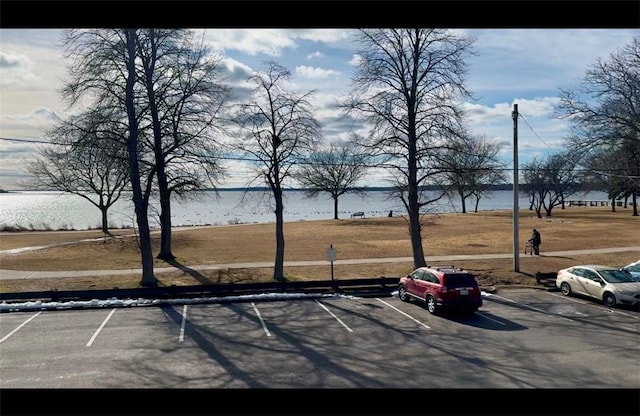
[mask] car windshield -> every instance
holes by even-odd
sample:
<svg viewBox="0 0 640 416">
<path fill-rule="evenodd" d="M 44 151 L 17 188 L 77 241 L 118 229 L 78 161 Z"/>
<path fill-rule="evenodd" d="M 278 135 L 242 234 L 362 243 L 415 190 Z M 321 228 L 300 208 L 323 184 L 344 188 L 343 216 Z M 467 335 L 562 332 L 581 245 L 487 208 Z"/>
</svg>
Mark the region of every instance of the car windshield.
<svg viewBox="0 0 640 416">
<path fill-rule="evenodd" d="M 446 285 L 453 288 L 460 287 L 472 287 L 476 286 L 476 282 L 474 278 L 471 274 L 461 274 L 446 274 Z"/>
<path fill-rule="evenodd" d="M 636 282 L 636 279 L 628 272 L 616 269 L 612 269 L 608 270 L 600 270 L 599 272 L 604 279 L 609 283 L 619 283 Z"/>
</svg>

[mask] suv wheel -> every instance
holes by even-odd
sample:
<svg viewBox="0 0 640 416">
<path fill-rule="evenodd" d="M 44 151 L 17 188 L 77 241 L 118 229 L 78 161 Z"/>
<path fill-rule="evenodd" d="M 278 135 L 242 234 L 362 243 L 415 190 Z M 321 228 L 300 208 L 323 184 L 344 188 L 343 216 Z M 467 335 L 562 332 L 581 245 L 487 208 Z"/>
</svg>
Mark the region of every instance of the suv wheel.
<svg viewBox="0 0 640 416">
<path fill-rule="evenodd" d="M 407 302 L 410 300 L 405 288 L 402 284 L 398 288 L 399 295 L 399 299 L 402 301 Z"/>
<path fill-rule="evenodd" d="M 425 301 L 426 301 L 427 309 L 429 313 L 434 314 L 436 313 L 437 309 L 437 305 L 436 300 L 432 295 L 428 295 Z"/>
</svg>

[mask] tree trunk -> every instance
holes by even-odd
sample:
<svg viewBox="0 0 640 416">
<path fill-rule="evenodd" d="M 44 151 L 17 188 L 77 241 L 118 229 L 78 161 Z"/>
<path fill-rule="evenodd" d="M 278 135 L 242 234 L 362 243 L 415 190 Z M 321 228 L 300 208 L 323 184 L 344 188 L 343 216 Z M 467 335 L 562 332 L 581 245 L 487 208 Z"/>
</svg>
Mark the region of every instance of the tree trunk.
<svg viewBox="0 0 640 416">
<path fill-rule="evenodd" d="M 126 108 L 129 124 L 129 136 L 127 142 L 127 146 L 130 169 L 130 174 L 136 218 L 139 230 L 142 268 L 142 276 L 140 284 L 145 287 L 154 287 L 158 285 L 154 275 L 153 266 L 153 257 L 151 243 L 150 230 L 148 222 L 148 204 L 143 195 L 140 183 L 140 173 L 138 159 L 138 125 L 136 117 L 134 98 L 134 86 L 136 77 L 135 64 L 136 53 L 135 52 L 135 41 L 137 34 L 137 29 L 126 29 L 127 53 Z"/>
<path fill-rule="evenodd" d="M 422 244 L 420 214 L 419 210 L 417 186 L 415 184 L 409 188 L 408 197 L 409 213 L 408 211 L 409 219 L 409 231 L 411 239 L 414 267 L 415 268 L 426 266 Z"/>
<path fill-rule="evenodd" d="M 414 268 L 422 267 L 426 266 L 422 244 L 421 231 L 421 227 L 419 213 L 417 209 L 410 209 L 409 216 L 410 222 L 409 230 L 411 238 L 411 242 L 413 255 Z"/>
<path fill-rule="evenodd" d="M 160 215 L 161 235 L 160 251 L 157 257 L 158 259 L 169 260 L 176 259 L 172 252 L 171 243 L 172 229 L 170 196 L 170 192 L 167 188 L 166 191 L 160 193 L 160 201 L 161 211 Z"/>
<path fill-rule="evenodd" d="M 273 191 L 276 204 L 275 215 L 276 213 L 276 253 L 275 258 L 273 279 L 276 281 L 285 281 L 284 270 L 284 245 L 285 247 L 283 224 L 284 224 L 283 215 L 283 205 L 282 188 L 274 188 Z"/>
<path fill-rule="evenodd" d="M 416 146 L 415 130 L 409 132 L 408 143 L 409 141 L 407 166 L 408 180 L 407 184 L 408 190 L 408 201 L 409 229 L 411 240 L 414 268 L 423 267 L 427 265 L 424 256 L 424 252 L 422 244 L 419 197 L 418 188 L 418 182 L 417 178 L 418 166 L 416 159 Z"/>
<path fill-rule="evenodd" d="M 108 207 L 102 206 L 100 207 L 101 213 L 101 224 L 102 232 L 106 235 L 112 235 L 109 230 L 108 225 Z"/>
<path fill-rule="evenodd" d="M 171 194 L 166 173 L 166 163 L 163 149 L 161 124 L 159 119 L 158 106 L 154 85 L 155 65 L 157 58 L 157 48 L 155 31 L 151 29 L 149 34 L 152 45 L 150 56 L 146 56 L 143 60 L 145 75 L 145 85 L 149 104 L 149 108 L 152 120 L 154 143 L 154 152 L 159 195 L 160 195 L 160 209 L 161 237 L 160 252 L 156 258 L 166 260 L 173 260 L 175 257 L 172 252 L 171 247 L 171 206 L 170 196 Z"/>
<path fill-rule="evenodd" d="M 334 206 L 334 218 L 335 220 L 339 219 L 338 212 L 338 196 L 333 196 Z"/>
</svg>

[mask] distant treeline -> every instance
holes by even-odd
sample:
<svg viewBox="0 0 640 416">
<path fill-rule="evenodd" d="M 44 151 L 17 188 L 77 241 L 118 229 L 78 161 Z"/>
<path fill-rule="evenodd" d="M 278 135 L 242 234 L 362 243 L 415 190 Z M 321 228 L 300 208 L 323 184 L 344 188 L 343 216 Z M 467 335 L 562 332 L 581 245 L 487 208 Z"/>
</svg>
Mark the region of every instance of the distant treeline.
<svg viewBox="0 0 640 416">
<path fill-rule="evenodd" d="M 221 187 L 216 190 L 220 192 L 227 191 L 269 191 L 269 189 L 265 187 L 251 187 L 247 188 L 241 187 Z M 488 185 L 483 186 L 483 190 L 490 191 L 509 191 L 513 190 L 513 184 L 507 183 L 508 184 Z M 370 186 L 372 187 L 365 187 L 359 188 L 365 191 L 375 191 L 377 192 L 392 191 L 393 187 Z M 594 191 L 600 191 L 607 192 L 604 190 L 594 184 L 583 184 L 582 187 L 585 192 Z M 421 186 L 421 190 L 438 190 L 443 189 L 437 185 Z M 286 191 L 305 191 L 308 189 L 302 188 L 285 188 Z M 206 188 L 201 191 L 214 191 L 214 188 Z M 9 191 L 0 189 L 0 193 L 8 193 L 14 191 Z M 518 184 L 522 187 L 526 186 L 526 184 Z M 29 190 L 25 189 L 24 191 L 39 191 L 37 190 Z"/>
<path fill-rule="evenodd" d="M 484 185 L 482 190 L 491 191 L 513 191 L 513 184 L 509 183 L 505 184 L 491 185 Z M 270 189 L 264 187 L 251 187 L 247 188 L 239 187 L 233 187 L 231 188 L 218 188 L 217 191 L 266 191 Z M 383 191 L 392 191 L 395 189 L 391 187 L 372 186 L 370 187 L 365 187 L 359 188 L 365 191 L 374 191 L 378 192 Z M 585 192 L 594 191 L 606 191 L 595 185 L 587 184 L 583 184 L 582 187 Z M 443 188 L 438 185 L 429 185 L 420 187 L 423 190 L 440 190 Z M 285 188 L 286 191 L 305 191 L 308 189 L 302 188 Z M 526 186 L 526 184 L 519 184 L 520 188 Z M 206 191 L 212 191 L 215 189 L 203 189 Z"/>
</svg>

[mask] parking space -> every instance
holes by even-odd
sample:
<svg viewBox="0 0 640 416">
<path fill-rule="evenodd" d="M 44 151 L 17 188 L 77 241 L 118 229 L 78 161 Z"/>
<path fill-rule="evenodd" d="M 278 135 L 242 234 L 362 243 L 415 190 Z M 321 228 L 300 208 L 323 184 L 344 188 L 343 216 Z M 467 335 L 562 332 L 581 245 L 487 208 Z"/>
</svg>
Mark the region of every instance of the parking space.
<svg viewBox="0 0 640 416">
<path fill-rule="evenodd" d="M 0 313 L 0 387 L 55 387 L 276 388 L 384 388 L 389 387 L 440 388 L 582 387 L 587 380 L 594 387 L 640 387 L 640 372 L 630 374 L 624 370 L 637 365 L 637 351 L 640 344 L 640 315 L 637 311 L 613 310 L 587 300 L 566 298 L 558 294 L 534 290 L 510 290 L 498 295 L 486 295 L 484 305 L 474 316 L 432 315 L 418 302 L 403 302 L 396 298 L 329 298 L 261 301 L 107 309 Z M 604 363 L 613 350 L 620 361 Z"/>
<path fill-rule="evenodd" d="M 640 313 L 638 309 L 619 307 L 612 308 L 604 305 L 600 302 L 591 299 L 574 296 L 564 296 L 558 292 L 540 292 L 533 289 L 523 290 L 510 291 L 506 296 L 490 296 L 485 304 L 487 308 L 491 302 L 510 302 L 514 305 L 514 309 L 520 308 L 524 311 L 537 312 L 548 317 L 553 321 L 562 322 L 568 320 L 579 323 L 604 324 L 609 323 L 621 330 L 627 329 L 636 332 L 640 331 Z M 536 321 L 543 318 L 536 314 Z"/>
</svg>

